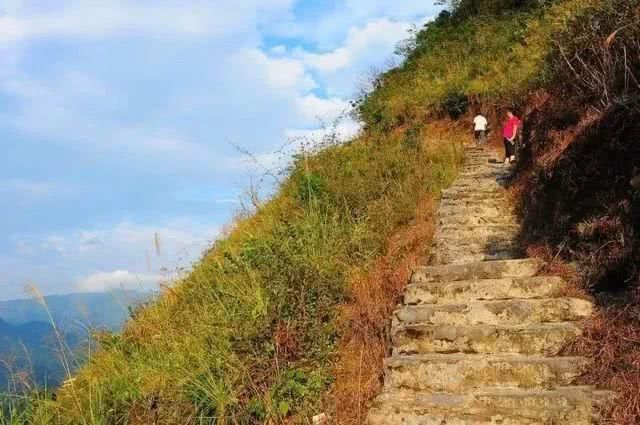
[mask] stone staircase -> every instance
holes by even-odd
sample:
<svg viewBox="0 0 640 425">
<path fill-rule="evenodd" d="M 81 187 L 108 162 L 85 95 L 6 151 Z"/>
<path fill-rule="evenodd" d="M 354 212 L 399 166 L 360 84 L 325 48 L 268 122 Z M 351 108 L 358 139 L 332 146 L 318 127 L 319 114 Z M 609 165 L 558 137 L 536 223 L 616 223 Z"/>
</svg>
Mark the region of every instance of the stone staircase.
<svg viewBox="0 0 640 425">
<path fill-rule="evenodd" d="M 610 398 L 611 394 L 588 387 L 575 385 L 575 381 L 591 363 L 590 359 L 559 356 L 560 349 L 572 338 L 580 334 L 580 321 L 592 314 L 593 306 L 587 301 L 559 296 L 566 283 L 559 277 L 536 276 L 542 264 L 532 259 L 524 259 L 518 242 L 519 226 L 509 204 L 504 186 L 510 169 L 499 163 L 491 164 L 488 152 L 469 149 L 462 173 L 453 186 L 443 192 L 439 215 L 439 227 L 434 237 L 432 265 L 415 271 L 404 298 L 404 304 L 394 314 L 392 322 L 393 354 L 385 362 L 385 383 L 383 392 L 375 401 L 368 415 L 369 425 L 396 424 L 418 425 L 523 424 L 598 424 L 597 406 Z"/>
</svg>

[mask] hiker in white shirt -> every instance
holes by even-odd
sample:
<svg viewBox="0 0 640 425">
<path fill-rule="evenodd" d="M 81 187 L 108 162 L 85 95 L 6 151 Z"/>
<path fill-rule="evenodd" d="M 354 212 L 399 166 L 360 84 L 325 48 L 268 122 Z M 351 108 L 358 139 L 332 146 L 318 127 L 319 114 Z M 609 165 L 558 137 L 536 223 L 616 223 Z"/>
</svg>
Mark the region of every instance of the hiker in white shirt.
<svg viewBox="0 0 640 425">
<path fill-rule="evenodd" d="M 486 143 L 486 134 L 488 125 L 488 121 L 482 114 L 478 114 L 473 121 L 474 125 L 475 141 L 476 147 L 483 147 Z"/>
</svg>

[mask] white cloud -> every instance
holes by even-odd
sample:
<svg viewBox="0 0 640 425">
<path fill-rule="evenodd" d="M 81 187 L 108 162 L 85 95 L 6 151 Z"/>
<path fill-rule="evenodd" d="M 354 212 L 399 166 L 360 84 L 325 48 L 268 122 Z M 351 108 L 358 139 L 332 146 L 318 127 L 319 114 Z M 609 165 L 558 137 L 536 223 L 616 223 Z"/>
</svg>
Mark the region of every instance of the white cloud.
<svg viewBox="0 0 640 425">
<path fill-rule="evenodd" d="M 254 72 L 261 73 L 266 77 L 266 81 L 271 88 L 279 90 L 294 90 L 300 92 L 305 92 L 316 88 L 317 84 L 311 75 L 307 73 L 304 66 L 300 61 L 290 58 L 270 57 L 260 50 L 255 49 L 244 52 L 249 63 L 253 63 L 254 67 L 252 68 Z"/>
<path fill-rule="evenodd" d="M 100 226 L 44 235 L 15 235 L 8 237 L 14 247 L 12 255 L 0 255 L 0 268 L 7 270 L 4 279 L 15 285 L 11 294 L 0 294 L 0 298 L 6 297 L 13 298 L 20 295 L 20 289 L 25 281 L 36 281 L 48 293 L 63 293 L 71 291 L 98 291 L 110 289 L 123 285 L 135 289 L 141 284 L 151 287 L 161 280 L 167 282 L 181 276 L 203 253 L 220 234 L 221 226 L 205 222 L 196 217 L 179 217 L 172 220 L 141 224 L 125 221 L 109 226 Z"/>
<path fill-rule="evenodd" d="M 93 76 L 77 71 L 69 71 L 44 81 L 19 75 L 0 82 L 0 93 L 10 94 L 17 104 L 11 111 L 0 116 L 0 122 L 9 127 L 13 127 L 25 133 L 43 137 L 44 143 L 56 143 L 99 154 L 106 152 L 116 157 L 119 162 L 127 160 L 138 164 L 142 161 L 161 163 L 166 167 L 178 167 L 186 162 L 190 162 L 193 168 L 197 165 L 209 167 L 217 156 L 215 151 L 182 137 L 173 127 L 164 128 L 160 125 L 136 126 L 111 119 L 105 110 L 117 110 L 126 107 L 120 104 L 124 98 L 115 90 Z"/>
<path fill-rule="evenodd" d="M 304 129 L 296 129 L 294 128 L 286 130 L 287 138 L 295 140 L 303 140 L 306 142 L 319 142 L 328 137 L 334 138 L 342 141 L 351 139 L 358 135 L 361 129 L 361 125 L 355 121 L 348 119 L 340 122 L 335 127 L 331 126 L 326 128 Z"/>
<path fill-rule="evenodd" d="M 301 117 L 305 122 L 318 121 L 330 121 L 341 115 L 350 111 L 350 103 L 337 97 L 329 98 L 322 98 L 312 93 L 296 98 L 296 109 Z"/>
<path fill-rule="evenodd" d="M 323 73 L 332 73 L 353 65 L 358 61 L 369 57 L 373 54 L 378 55 L 378 60 L 387 58 L 385 57 L 380 58 L 380 54 L 390 56 L 398 42 L 407 36 L 407 31 L 411 26 L 411 22 L 399 22 L 391 21 L 387 17 L 366 23 L 363 27 L 352 27 L 345 41 L 340 47 L 325 53 L 312 53 L 305 51 L 298 51 L 297 56 L 310 68 Z"/>
<path fill-rule="evenodd" d="M 143 273 L 135 273 L 125 270 L 116 270 L 109 272 L 96 272 L 79 280 L 76 284 L 76 290 L 83 292 L 102 292 L 120 288 L 146 290 L 158 289 L 159 284 L 163 280 L 162 276 L 158 275 Z"/>
<path fill-rule="evenodd" d="M 27 8 L 20 5 L 8 6 L 0 20 L 0 41 L 10 42 L 36 38 L 67 37 L 100 38 L 108 36 L 123 36 L 133 34 L 175 35 L 193 37 L 220 37 L 243 31 L 251 30 L 258 22 L 288 14 L 292 0 L 241 0 L 222 5 L 211 2 L 192 2 L 188 3 L 172 0 L 148 1 L 126 0 L 115 0 L 108 2 L 93 0 L 73 0 L 39 8 Z"/>
</svg>

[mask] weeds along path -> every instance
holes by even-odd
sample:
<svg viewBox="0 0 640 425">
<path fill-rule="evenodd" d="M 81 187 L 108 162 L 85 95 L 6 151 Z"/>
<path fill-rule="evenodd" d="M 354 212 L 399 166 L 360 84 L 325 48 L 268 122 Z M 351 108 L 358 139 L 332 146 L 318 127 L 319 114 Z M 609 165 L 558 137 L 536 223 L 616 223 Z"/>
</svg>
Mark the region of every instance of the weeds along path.
<svg viewBox="0 0 640 425">
<path fill-rule="evenodd" d="M 559 277 L 537 275 L 542 265 L 536 260 L 523 258 L 518 241 L 520 229 L 509 203 L 505 187 L 510 171 L 505 165 L 491 162 L 488 152 L 469 149 L 461 175 L 453 186 L 443 192 L 439 213 L 439 221 L 433 244 L 432 265 L 416 271 L 404 297 L 404 304 L 394 314 L 392 321 L 393 354 L 385 362 L 385 381 L 383 393 L 375 400 L 367 418 L 370 425 L 395 424 L 424 425 L 503 424 L 597 424 L 599 407 L 609 401 L 613 394 L 574 383 L 590 364 L 590 358 L 560 356 L 561 349 L 573 338 L 581 333 L 581 322 L 592 314 L 593 306 L 588 301 L 560 296 L 567 284 Z"/>
</svg>

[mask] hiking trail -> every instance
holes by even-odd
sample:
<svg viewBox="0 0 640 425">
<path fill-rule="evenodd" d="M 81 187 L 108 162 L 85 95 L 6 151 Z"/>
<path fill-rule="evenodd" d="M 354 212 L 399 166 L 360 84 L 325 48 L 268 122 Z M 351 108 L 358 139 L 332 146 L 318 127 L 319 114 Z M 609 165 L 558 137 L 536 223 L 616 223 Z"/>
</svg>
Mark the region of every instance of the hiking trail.
<svg viewBox="0 0 640 425">
<path fill-rule="evenodd" d="M 593 305 L 585 300 L 560 296 L 566 284 L 560 277 L 537 275 L 543 265 L 535 259 L 524 259 L 518 241 L 520 229 L 504 188 L 511 169 L 501 163 L 489 163 L 491 155 L 486 151 L 468 149 L 461 174 L 451 187 L 443 192 L 433 244 L 432 266 L 422 267 L 414 273 L 404 296 L 404 303 L 394 314 L 392 321 L 393 355 L 385 360 L 385 380 L 383 392 L 374 402 L 367 419 L 370 425 L 394 424 L 435 425 L 499 424 L 503 425 L 560 424 L 584 425 L 598 423 L 597 406 L 610 399 L 612 393 L 574 384 L 591 363 L 592 359 L 560 356 L 561 348 L 581 332 L 581 321 L 593 313 Z"/>
</svg>

